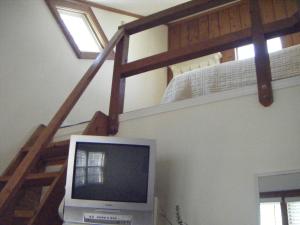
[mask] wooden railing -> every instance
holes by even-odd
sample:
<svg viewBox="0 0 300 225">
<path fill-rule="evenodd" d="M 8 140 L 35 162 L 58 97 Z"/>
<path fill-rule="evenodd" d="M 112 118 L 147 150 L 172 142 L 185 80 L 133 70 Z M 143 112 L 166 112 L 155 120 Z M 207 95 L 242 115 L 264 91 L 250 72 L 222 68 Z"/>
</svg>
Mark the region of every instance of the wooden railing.
<svg viewBox="0 0 300 225">
<path fill-rule="evenodd" d="M 300 31 L 300 1 L 298 1 L 298 11 L 291 17 L 266 24 L 262 23 L 260 6 L 259 5 L 260 0 L 249 0 L 251 21 L 252 25 L 251 27 L 240 31 L 231 33 L 212 39 L 205 41 L 201 41 L 190 46 L 172 50 L 127 63 L 127 52 L 129 35 L 187 16 L 192 14 L 228 4 L 234 4 L 238 1 L 232 0 L 195 0 L 174 7 L 129 23 L 122 26 L 126 34 L 126 40 L 124 39 L 123 46 L 119 46 L 117 53 L 119 58 L 119 62 L 115 68 L 114 75 L 115 82 L 112 90 L 113 102 L 110 109 L 111 129 L 111 133 L 116 133 L 118 126 L 118 116 L 122 111 L 123 105 L 125 82 L 125 78 L 145 72 L 164 67 L 177 63 L 218 52 L 238 47 L 250 43 L 254 43 L 256 55 L 255 60 L 259 101 L 262 105 L 267 106 L 271 105 L 273 101 L 272 87 L 271 82 L 271 73 L 269 57 L 267 50 L 266 40 L 273 37 L 280 36 Z"/>
<path fill-rule="evenodd" d="M 9 202 L 16 194 L 23 183 L 25 176 L 30 169 L 32 164 L 36 162 L 42 151 L 49 143 L 67 116 L 98 71 L 112 50 L 116 46 L 115 62 L 113 75 L 109 113 L 109 130 L 110 134 L 116 134 L 118 131 L 119 123 L 118 118 L 123 109 L 124 104 L 125 78 L 140 73 L 166 66 L 220 51 L 240 46 L 247 43 L 254 42 L 257 60 L 256 65 L 259 95 L 259 99 L 262 104 L 268 106 L 273 102 L 269 57 L 266 53 L 266 39 L 273 37 L 300 31 L 300 15 L 299 11 L 292 17 L 263 25 L 259 15 L 260 14 L 258 0 L 250 0 L 252 23 L 252 28 L 233 33 L 208 41 L 200 42 L 185 48 L 170 51 L 138 60 L 133 62 L 127 63 L 129 39 L 130 35 L 195 13 L 208 10 L 224 4 L 231 4 L 236 2 L 236 0 L 194 0 L 149 16 L 133 22 L 121 26 L 104 50 L 97 58 L 63 104 L 31 148 L 25 159 L 20 164 L 10 179 L 0 193 L 0 214 L 3 213 Z"/>
</svg>

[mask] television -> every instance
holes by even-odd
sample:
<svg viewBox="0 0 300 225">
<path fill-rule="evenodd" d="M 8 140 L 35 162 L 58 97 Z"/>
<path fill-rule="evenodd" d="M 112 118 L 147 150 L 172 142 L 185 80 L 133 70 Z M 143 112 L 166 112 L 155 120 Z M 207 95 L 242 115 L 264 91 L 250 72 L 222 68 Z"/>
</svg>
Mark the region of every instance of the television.
<svg viewBox="0 0 300 225">
<path fill-rule="evenodd" d="M 153 224 L 154 195 L 155 163 L 156 145 L 154 140 L 99 136 L 72 135 L 70 140 L 66 182 L 64 210 L 64 222 L 76 223 L 123 224 Z"/>
</svg>

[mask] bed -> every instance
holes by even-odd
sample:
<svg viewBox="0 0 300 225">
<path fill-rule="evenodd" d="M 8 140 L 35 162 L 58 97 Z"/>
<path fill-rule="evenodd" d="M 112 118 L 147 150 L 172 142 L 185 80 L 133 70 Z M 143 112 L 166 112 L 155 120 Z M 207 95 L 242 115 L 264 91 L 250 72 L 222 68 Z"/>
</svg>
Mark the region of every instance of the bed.
<svg viewBox="0 0 300 225">
<path fill-rule="evenodd" d="M 233 61 L 216 65 L 198 69 L 193 69 L 178 75 L 173 78 L 167 87 L 163 96 L 161 103 L 168 103 L 199 96 L 208 95 L 214 93 L 226 91 L 256 84 L 256 76 L 254 58 L 237 61 Z M 296 45 L 270 54 L 270 60 L 272 75 L 272 80 L 277 80 L 300 75 L 300 45 Z"/>
</svg>

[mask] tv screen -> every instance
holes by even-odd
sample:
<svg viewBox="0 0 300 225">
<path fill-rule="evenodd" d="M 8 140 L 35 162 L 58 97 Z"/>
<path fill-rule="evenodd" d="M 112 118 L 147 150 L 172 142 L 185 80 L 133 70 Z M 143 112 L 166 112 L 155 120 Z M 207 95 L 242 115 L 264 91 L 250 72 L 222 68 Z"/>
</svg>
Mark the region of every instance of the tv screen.
<svg viewBox="0 0 300 225">
<path fill-rule="evenodd" d="M 147 201 L 149 167 L 149 159 L 150 151 L 149 146 L 139 145 L 116 144 L 102 143 L 97 143 L 77 142 L 76 146 L 74 167 L 72 191 L 72 199 L 99 200 L 104 201 L 123 202 L 146 203 Z"/>
</svg>

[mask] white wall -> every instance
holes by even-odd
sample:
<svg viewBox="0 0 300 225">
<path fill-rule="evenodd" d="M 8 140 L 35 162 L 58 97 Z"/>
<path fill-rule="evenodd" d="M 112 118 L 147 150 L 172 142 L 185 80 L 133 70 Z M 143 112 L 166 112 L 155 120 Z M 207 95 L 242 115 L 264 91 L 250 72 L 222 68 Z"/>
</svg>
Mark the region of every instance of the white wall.
<svg viewBox="0 0 300 225">
<path fill-rule="evenodd" d="M 167 84 L 167 79 L 166 75 L 167 73 L 166 68 L 162 68 L 135 76 L 126 79 L 125 101 L 124 110 L 126 112 L 155 105 L 159 103 Z M 168 32 L 166 26 L 159 26 L 130 36 L 130 40 L 128 61 L 130 62 L 139 59 L 166 51 L 168 46 L 167 39 Z M 94 10 L 95 14 L 109 38 L 111 38 L 115 31 L 110 28 L 119 26 L 123 23 L 127 23 L 133 20 L 132 18 L 124 15 L 120 15 L 102 10 Z"/>
<path fill-rule="evenodd" d="M 256 205 L 257 185 L 256 174 L 300 169 L 300 103 L 299 99 L 300 93 L 300 86 L 275 91 L 274 96 L 275 102 L 271 107 L 265 108 L 259 104 L 256 95 L 251 95 L 161 114 L 148 117 L 123 121 L 120 125 L 120 136 L 151 138 L 156 139 L 158 147 L 157 168 L 157 193 L 159 198 L 161 210 L 167 213 L 167 217 L 176 225 L 175 204 L 180 205 L 183 219 L 189 224 L 212 225 L 257 225 L 257 210 Z M 160 225 L 168 223 L 160 216 Z"/>
<path fill-rule="evenodd" d="M 4 0 L 0 2 L 0 29 L 1 33 L 0 46 L 0 152 L 0 174 L 37 125 L 41 123 L 47 124 L 70 92 L 91 64 L 91 60 L 78 60 L 43 0 L 12 0 L 14 1 Z M 100 109 L 107 114 L 108 110 L 113 61 L 107 61 L 103 66 L 95 79 L 92 83 L 71 114 L 66 120 L 65 125 L 90 120 L 95 111 Z M 147 86 L 148 92 L 133 96 L 127 96 L 125 109 L 135 109 L 159 103 L 163 87 L 166 83 L 166 72 L 162 71 L 159 78 L 155 76 L 145 84 L 146 79 L 136 78 L 136 82 L 128 82 L 130 89 L 126 94 L 134 94 L 135 88 L 138 92 L 141 86 Z M 93 9 L 109 38 L 115 32 L 122 21 L 130 21 L 135 18 L 128 17 L 113 13 L 108 13 L 101 10 Z M 158 37 L 152 39 L 147 36 L 141 37 L 137 45 L 147 42 L 154 46 L 148 51 L 157 52 L 165 50 L 167 45 L 167 33 L 166 28 L 158 28 L 150 34 Z M 138 51 L 132 55 L 139 55 L 141 51 Z M 161 40 L 156 47 L 157 38 Z M 139 98 L 143 99 L 142 103 Z"/>
</svg>

